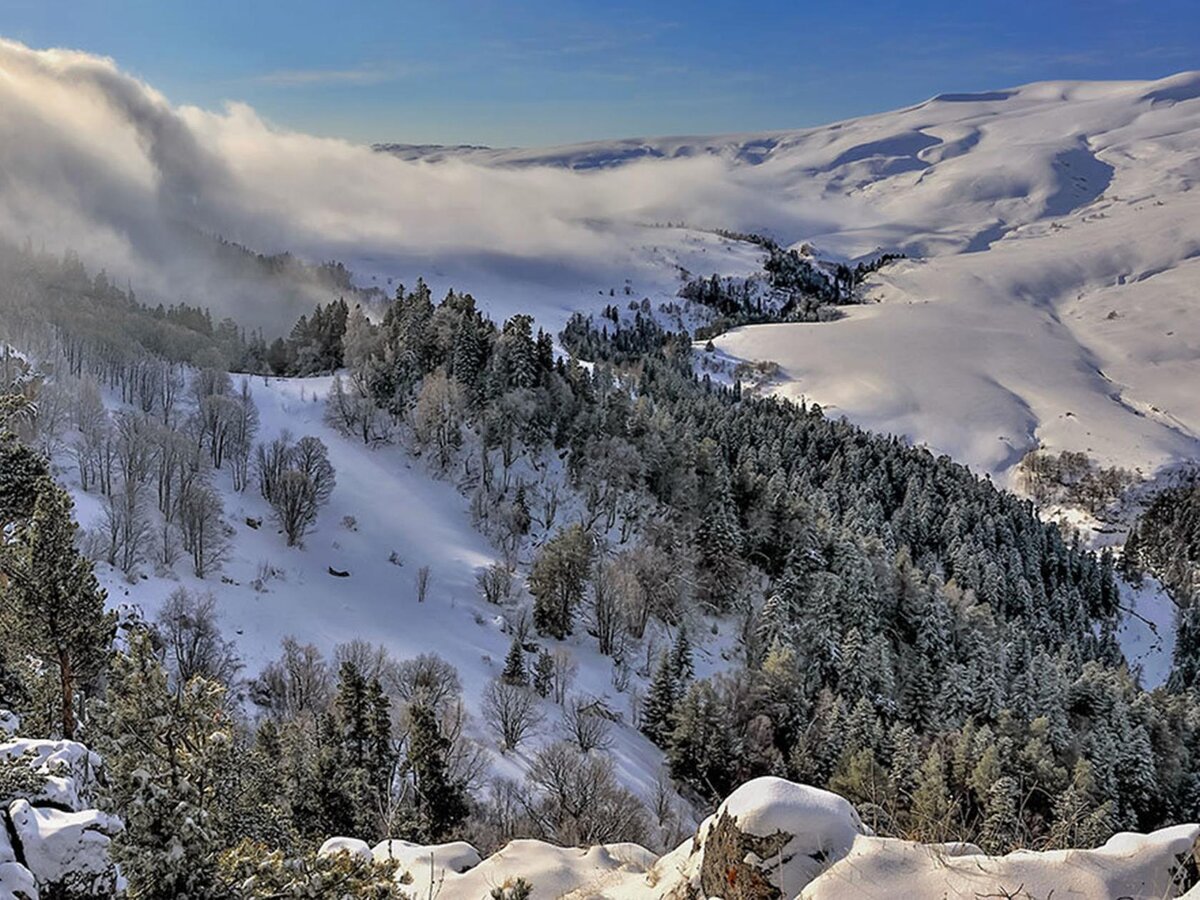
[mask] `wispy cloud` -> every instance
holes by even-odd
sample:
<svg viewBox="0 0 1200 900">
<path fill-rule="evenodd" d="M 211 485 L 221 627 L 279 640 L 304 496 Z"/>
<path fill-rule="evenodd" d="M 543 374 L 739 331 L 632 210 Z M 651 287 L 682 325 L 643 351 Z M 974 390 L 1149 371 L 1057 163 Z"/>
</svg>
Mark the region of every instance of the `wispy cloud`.
<svg viewBox="0 0 1200 900">
<path fill-rule="evenodd" d="M 418 74 L 419 68 L 376 64 L 366 64 L 352 68 L 334 69 L 320 68 L 277 70 L 254 77 L 253 82 L 276 87 L 300 87 L 330 85 L 366 86 L 387 83 Z"/>
</svg>

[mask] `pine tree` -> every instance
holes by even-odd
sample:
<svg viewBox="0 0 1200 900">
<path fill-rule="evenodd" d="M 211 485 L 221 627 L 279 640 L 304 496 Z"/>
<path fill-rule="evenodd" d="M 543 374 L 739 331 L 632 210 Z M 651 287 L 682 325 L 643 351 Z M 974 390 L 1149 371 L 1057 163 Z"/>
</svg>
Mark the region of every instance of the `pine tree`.
<svg viewBox="0 0 1200 900">
<path fill-rule="evenodd" d="M 452 780 L 448 772 L 447 757 L 451 742 L 441 733 L 434 711 L 425 704 L 416 704 L 410 708 L 410 727 L 408 745 L 408 760 L 416 792 L 416 802 L 422 841 L 429 843 L 440 841 L 455 833 L 467 816 L 468 806 L 463 785 Z"/>
<path fill-rule="evenodd" d="M 513 685 L 527 686 L 529 679 L 524 660 L 524 649 L 518 636 L 514 636 L 507 655 L 501 677 L 506 682 Z"/>
<path fill-rule="evenodd" d="M 543 698 L 549 696 L 553 687 L 554 670 L 555 666 L 554 659 L 548 648 L 543 647 L 539 652 L 534 668 L 533 687 L 536 693 Z"/>
<path fill-rule="evenodd" d="M 673 718 L 679 698 L 679 686 L 669 654 L 664 650 L 660 655 L 658 665 L 643 704 L 641 719 L 641 729 L 652 741 L 660 746 L 664 746 L 673 728 Z"/>
<path fill-rule="evenodd" d="M 13 546 L 7 547 L 0 561 L 7 579 L 4 626 L 18 637 L 25 648 L 57 672 L 60 691 L 60 723 L 64 738 L 75 734 L 77 693 L 98 678 L 105 667 L 116 624 L 115 614 L 104 612 L 105 594 L 95 579 L 91 563 L 76 550 L 71 497 L 48 478 L 40 478 L 30 520 Z"/>
<path fill-rule="evenodd" d="M 12 523 L 28 519 L 33 514 L 33 507 L 38 495 L 38 486 L 49 474 L 46 464 L 30 448 L 19 442 L 13 434 L 0 431 L 0 531 Z"/>
<path fill-rule="evenodd" d="M 128 651 L 115 659 L 105 703 L 98 705 L 96 733 L 108 776 L 109 802 L 121 812 L 127 828 L 115 844 L 114 853 L 131 884 L 132 895 L 149 900 L 167 900 L 184 897 L 206 900 L 227 896 L 218 885 L 217 856 L 223 831 L 239 819 L 232 802 L 237 765 L 237 750 L 222 685 L 197 676 L 175 690 L 170 689 L 168 674 L 155 653 L 150 633 L 138 630 L 130 636 Z"/>
</svg>

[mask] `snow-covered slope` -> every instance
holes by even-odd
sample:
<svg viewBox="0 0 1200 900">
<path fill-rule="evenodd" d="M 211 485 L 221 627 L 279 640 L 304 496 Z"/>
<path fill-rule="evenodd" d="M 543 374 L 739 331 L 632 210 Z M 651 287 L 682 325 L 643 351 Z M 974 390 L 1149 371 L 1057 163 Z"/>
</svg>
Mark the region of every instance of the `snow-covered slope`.
<svg viewBox="0 0 1200 900">
<path fill-rule="evenodd" d="M 1085 451 L 1099 461 L 1150 471 L 1197 454 L 1200 428 L 1200 251 L 1200 145 L 1200 74 L 1151 83 L 1035 85 L 986 97 L 937 99 L 908 110 L 810 133 L 768 165 L 786 165 L 870 207 L 863 224 L 844 223 L 810 240 L 853 257 L 877 246 L 926 257 L 890 266 L 874 278 L 869 297 L 879 304 L 854 310 L 834 324 L 755 327 L 728 334 L 717 346 L 736 357 L 777 360 L 785 371 L 779 392 L 815 400 L 874 429 L 901 433 L 997 476 L 1006 477 L 1023 454 L 1035 446 Z"/>
<path fill-rule="evenodd" d="M 681 271 L 742 273 L 755 266 L 756 248 L 717 237 L 711 229 L 766 232 L 784 243 L 811 242 L 824 254 L 852 259 L 883 249 L 914 257 L 878 275 L 871 295 L 880 302 L 837 323 L 746 330 L 725 337 L 722 348 L 744 357 L 773 357 L 784 367 L 783 393 L 808 396 L 877 429 L 900 432 L 1003 478 L 1038 441 L 1144 470 L 1196 455 L 1200 410 L 1195 390 L 1200 329 L 1194 291 L 1200 271 L 1200 210 L 1193 186 L 1200 175 L 1200 71 L 1154 81 L 1041 83 L 977 94 L 945 94 L 906 109 L 803 130 L 741 135 L 621 140 L 547 149 L 403 148 L 395 154 L 274 128 L 242 104 L 217 112 L 177 106 L 109 60 L 67 50 L 40 51 L 0 40 L 0 233 L 60 250 L 73 245 L 93 267 L 134 282 L 141 297 L 199 302 L 280 331 L 289 328 L 297 310 L 233 302 L 209 270 L 200 274 L 179 230 L 218 234 L 263 252 L 290 250 L 312 260 L 341 259 L 366 283 L 386 290 L 424 275 L 439 293 L 451 286 L 474 293 L 494 317 L 526 311 L 555 331 L 574 309 L 597 309 L 615 299 L 664 301 L 677 291 Z"/>
<path fill-rule="evenodd" d="M 827 253 L 852 259 L 879 250 L 907 252 L 914 260 L 890 267 L 874 279 L 870 297 L 881 305 L 857 310 L 834 325 L 758 326 L 729 334 L 717 345 L 738 358 L 775 360 L 785 368 L 780 393 L 815 400 L 872 428 L 900 433 L 1003 478 L 1024 453 L 1037 445 L 1086 451 L 1100 462 L 1152 470 L 1197 455 L 1200 413 L 1200 217 L 1200 73 L 1186 73 L 1156 82 L 1043 83 L 989 93 L 943 95 L 911 108 L 797 132 L 608 142 L 541 150 L 461 149 L 441 155 L 500 167 L 556 166 L 584 172 L 708 157 L 723 161 L 730 181 L 768 196 L 759 223 L 788 242 L 808 241 Z M 780 205 L 795 213 L 791 222 L 772 218 Z"/>
<path fill-rule="evenodd" d="M 367 446 L 332 429 L 323 420 L 331 378 L 252 378 L 248 382 L 261 417 L 259 440 L 269 442 L 287 430 L 295 438 L 314 434 L 326 444 L 338 480 L 330 500 L 300 547 L 289 548 L 254 485 L 241 494 L 233 490 L 227 471 L 217 471 L 213 480 L 233 532 L 229 556 L 219 575 L 194 578 L 185 559 L 164 576 L 143 565 L 143 576 L 131 584 L 121 572 L 101 563 L 96 570 L 113 606 L 132 604 L 152 620 L 168 596 L 180 587 L 216 595 L 223 633 L 235 642 L 249 678 L 280 653 L 280 641 L 288 636 L 313 644 L 328 658 L 337 644 L 358 639 L 384 646 L 397 661 L 433 652 L 457 668 L 470 721 L 465 730 L 491 751 L 492 774 L 521 778 L 538 747 L 565 737 L 561 709 L 548 699 L 540 704 L 544 719 L 518 751 L 502 754 L 479 714 L 485 687 L 501 673 L 513 637 L 506 630 L 506 608 L 483 601 L 476 584 L 476 573 L 500 557 L 473 525 L 466 498 L 456 489 L 454 470 L 444 478 L 400 445 Z M 565 642 L 545 641 L 551 647 L 566 650 L 578 668 L 569 695 L 600 700 L 623 719 L 610 732 L 618 779 L 641 796 L 650 796 L 662 767 L 662 754 L 633 725 L 634 693 L 646 679 L 631 671 L 629 688 L 614 688 L 613 660 L 598 653 L 595 640 L 581 630 Z M 75 496 L 78 518 L 84 528 L 102 526 L 103 514 L 97 495 L 80 490 L 74 465 L 63 455 L 59 475 Z M 730 638 L 696 634 L 696 671 L 704 676 L 726 665 L 720 654 Z M 420 568 L 429 567 L 427 599 L 419 603 L 417 581 Z M 662 647 L 662 637 L 652 625 L 646 641 L 652 647 Z M 563 521 L 572 513 L 564 497 Z M 514 601 L 527 604 L 518 587 Z"/>
</svg>

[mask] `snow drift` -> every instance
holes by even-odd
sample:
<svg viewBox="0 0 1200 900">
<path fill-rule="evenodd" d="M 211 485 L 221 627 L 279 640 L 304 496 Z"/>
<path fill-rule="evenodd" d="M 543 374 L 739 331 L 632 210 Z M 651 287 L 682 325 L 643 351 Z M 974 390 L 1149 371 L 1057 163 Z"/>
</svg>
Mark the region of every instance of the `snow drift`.
<svg viewBox="0 0 1200 900">
<path fill-rule="evenodd" d="M 736 789 L 690 840 L 657 860 L 645 849 L 628 844 L 566 849 L 537 841 L 521 840 L 460 872 L 449 864 L 430 868 L 403 866 L 397 874 L 421 896 L 427 888 L 446 900 L 472 900 L 523 880 L 532 886 L 532 900 L 563 898 L 601 900 L 696 900 L 713 896 L 729 900 L 868 900 L 903 896 L 915 900 L 972 900 L 984 896 L 1043 898 L 1052 896 L 1125 897 L 1134 900 L 1161 900 L 1182 896 L 1196 885 L 1198 825 L 1183 825 L 1146 835 L 1120 834 L 1095 850 L 1018 851 L 1001 857 L 988 857 L 970 844 L 932 845 L 872 836 L 848 801 L 829 792 L 765 776 Z M 370 853 L 359 843 L 336 838 L 327 847 L 362 853 Z M 472 861 L 459 844 L 452 855 L 461 865 Z M 406 858 L 421 858 L 417 846 L 405 844 Z M 423 860 L 436 859 L 443 849 L 426 848 Z"/>
</svg>

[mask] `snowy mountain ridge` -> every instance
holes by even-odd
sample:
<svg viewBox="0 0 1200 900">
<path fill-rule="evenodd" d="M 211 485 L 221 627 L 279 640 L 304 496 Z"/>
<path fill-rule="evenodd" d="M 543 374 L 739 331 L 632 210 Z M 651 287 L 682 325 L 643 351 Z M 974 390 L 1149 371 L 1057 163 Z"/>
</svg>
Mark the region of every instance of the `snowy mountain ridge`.
<svg viewBox="0 0 1200 900">
<path fill-rule="evenodd" d="M 780 227 L 765 214 L 759 225 L 787 242 L 814 244 L 824 252 L 852 260 L 879 250 L 904 252 L 914 259 L 877 275 L 870 296 L 881 305 L 851 310 L 846 320 L 828 325 L 757 326 L 729 333 L 717 345 L 737 358 L 775 360 L 785 369 L 776 390 L 787 396 L 808 398 L 875 430 L 900 433 L 1009 482 L 1014 465 L 1037 446 L 1085 451 L 1099 461 L 1151 472 L 1197 455 L 1200 410 L 1183 386 L 1196 381 L 1200 331 L 1193 297 L 1200 243 L 1195 186 L 1200 173 L 1200 72 L 1190 72 L 1153 82 L 1046 82 L 983 94 L 944 94 L 910 108 L 795 132 L 603 142 L 542 150 L 464 150 L 455 157 L 490 166 L 608 170 L 705 157 L 721 160 L 730 181 L 751 186 L 812 220 Z"/>
</svg>

